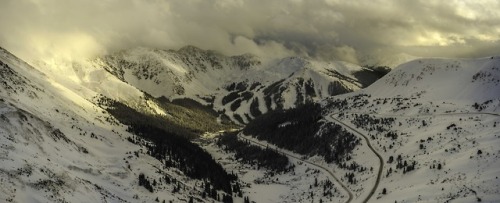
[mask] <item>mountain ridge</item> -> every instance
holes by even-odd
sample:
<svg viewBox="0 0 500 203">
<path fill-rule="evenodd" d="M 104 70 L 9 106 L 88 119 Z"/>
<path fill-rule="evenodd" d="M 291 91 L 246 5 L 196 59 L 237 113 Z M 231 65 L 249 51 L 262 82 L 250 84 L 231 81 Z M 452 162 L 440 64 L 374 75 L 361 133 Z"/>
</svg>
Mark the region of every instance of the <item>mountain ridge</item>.
<svg viewBox="0 0 500 203">
<path fill-rule="evenodd" d="M 127 202 L 144 201 L 151 202 L 157 199 L 171 201 L 181 201 L 193 198 L 202 198 L 203 191 L 197 185 L 202 177 L 206 177 L 204 184 L 214 192 L 209 198 L 217 199 L 218 193 L 227 199 L 227 193 L 231 193 L 230 182 L 221 177 L 230 176 L 214 161 L 210 155 L 184 138 L 172 137 L 177 146 L 183 146 L 183 150 L 175 150 L 168 154 L 177 158 L 168 162 L 174 166 L 165 167 L 166 162 L 152 153 L 157 144 L 136 132 L 130 132 L 130 127 L 123 124 L 91 99 L 74 91 L 72 86 L 68 87 L 55 81 L 6 51 L 2 50 L 0 71 L 2 78 L 0 85 L 0 166 L 0 181 L 3 186 L 0 192 L 3 201 L 14 202 L 35 202 L 39 201 L 56 202 L 107 201 Z M 208 166 L 215 175 L 198 173 L 201 163 L 205 171 Z M 191 155 L 197 155 L 197 160 L 181 154 L 189 150 Z M 155 130 L 160 133 L 164 131 Z"/>
<path fill-rule="evenodd" d="M 358 72 L 365 72 L 372 77 L 379 77 L 370 70 L 351 64 L 343 62 L 320 62 L 298 57 L 289 57 L 264 62 L 251 55 L 225 56 L 213 51 L 207 51 L 191 46 L 187 46 L 176 51 L 141 48 L 122 52 L 118 54 L 97 58 L 95 66 L 100 66 L 121 80 L 155 97 L 164 97 L 169 99 L 188 98 L 213 106 L 215 110 L 224 112 L 236 122 L 245 123 L 257 116 L 252 114 L 249 107 L 253 100 L 260 102 L 259 109 L 262 113 L 275 109 L 291 108 L 304 103 L 318 100 L 325 97 L 360 89 L 364 83 L 353 73 Z M 235 91 L 227 88 L 234 84 L 239 84 L 238 93 L 244 93 L 246 97 L 234 96 Z M 223 98 L 231 95 L 235 98 L 229 102 L 222 102 Z M 248 96 L 251 90 L 253 95 Z M 209 100 L 204 98 L 214 98 Z M 262 91 L 267 88 L 266 92 Z"/>
</svg>

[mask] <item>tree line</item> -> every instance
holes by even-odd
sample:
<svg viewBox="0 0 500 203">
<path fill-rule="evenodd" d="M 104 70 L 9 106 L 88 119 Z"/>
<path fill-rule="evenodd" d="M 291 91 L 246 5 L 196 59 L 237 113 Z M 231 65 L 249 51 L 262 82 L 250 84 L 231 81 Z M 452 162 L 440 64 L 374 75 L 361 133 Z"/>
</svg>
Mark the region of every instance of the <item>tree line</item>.
<svg viewBox="0 0 500 203">
<path fill-rule="evenodd" d="M 295 167 L 292 165 L 290 165 L 289 159 L 284 155 L 268 147 L 263 149 L 263 148 L 251 144 L 247 141 L 239 140 L 237 137 L 237 132 L 232 133 L 226 133 L 220 137 L 217 141 L 217 145 L 223 148 L 224 150 L 234 152 L 235 154 L 235 158 L 239 160 L 240 159 L 245 163 L 255 166 L 258 168 L 263 167 L 278 173 L 291 171 Z"/>
<path fill-rule="evenodd" d="M 250 135 L 260 140 L 265 140 L 279 147 L 284 148 L 303 155 L 311 156 L 318 155 L 323 156 L 328 163 L 341 163 L 347 159 L 354 148 L 360 141 L 356 136 L 346 131 L 340 126 L 334 123 L 322 121 L 322 107 L 318 104 L 312 103 L 308 103 L 294 109 L 284 110 L 278 110 L 267 113 L 258 117 L 246 125 L 243 131 L 246 135 Z"/>
<path fill-rule="evenodd" d="M 139 112 L 119 102 L 107 98 L 106 105 L 108 106 L 107 111 L 122 123 L 128 126 L 128 131 L 146 140 L 150 141 L 148 144 L 141 142 L 147 147 L 149 155 L 161 161 L 167 167 L 175 167 L 182 171 L 186 176 L 196 179 L 206 180 L 217 190 L 221 190 L 228 194 L 232 194 L 232 190 L 231 183 L 237 179 L 235 175 L 227 173 L 220 164 L 213 159 L 210 154 L 189 140 L 189 136 L 184 135 L 185 130 L 176 131 L 179 128 L 168 128 L 168 125 L 162 125 L 166 122 L 160 122 L 158 118 L 149 116 Z M 128 140 L 137 144 L 139 139 L 133 138 L 129 138 Z M 141 183 L 145 186 L 150 185 L 141 177 Z"/>
</svg>

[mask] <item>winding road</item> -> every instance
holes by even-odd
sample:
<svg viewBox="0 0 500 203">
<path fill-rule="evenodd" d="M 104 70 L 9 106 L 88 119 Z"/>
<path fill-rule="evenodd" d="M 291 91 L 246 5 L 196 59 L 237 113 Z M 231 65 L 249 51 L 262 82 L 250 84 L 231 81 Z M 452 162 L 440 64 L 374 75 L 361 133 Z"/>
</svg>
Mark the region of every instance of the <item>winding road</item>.
<svg viewBox="0 0 500 203">
<path fill-rule="evenodd" d="M 362 202 L 367 203 L 376 192 L 380 183 L 384 166 L 384 161 L 381 155 L 375 150 L 371 144 L 369 139 L 366 135 L 359 131 L 355 128 L 334 117 L 337 113 L 329 115 L 330 121 L 337 123 L 363 137 L 371 151 L 378 157 L 379 161 L 379 168 L 377 174 L 376 182 L 370 191 L 368 195 Z M 340 184 L 340 185 L 348 194 L 348 199 L 345 203 L 350 203 L 353 199 L 353 195 L 351 191 L 334 175 L 332 171 L 325 167 L 309 161 L 303 159 L 291 153 L 282 150 L 278 148 L 280 152 L 291 158 L 295 159 L 316 167 L 324 171 Z M 467 112 L 463 113 L 462 112 L 458 113 L 452 113 L 430 114 L 424 114 L 408 116 L 400 115 L 389 115 L 369 113 L 356 113 L 359 114 L 364 114 L 381 116 L 400 117 L 416 117 L 439 116 L 462 115 L 479 115 L 500 116 L 500 113 L 490 112 Z M 238 138 L 246 140 L 252 143 L 263 147 L 267 147 L 268 145 L 247 138 L 240 133 L 238 134 Z M 355 112 L 351 114 L 356 114 Z"/>
<path fill-rule="evenodd" d="M 324 171 L 330 176 L 337 182 L 338 182 L 341 187 L 348 193 L 348 199 L 345 203 L 350 203 L 353 199 L 353 195 L 351 191 L 334 175 L 332 171 L 331 171 L 327 168 L 318 164 L 305 160 L 291 153 L 282 150 L 278 148 L 280 153 L 284 154 L 289 157 L 303 162 L 318 168 Z M 269 145 L 265 144 L 256 141 L 252 139 L 249 139 L 242 135 L 242 133 L 238 133 L 238 137 L 241 139 L 246 140 L 254 144 L 265 148 Z"/>
<path fill-rule="evenodd" d="M 337 123 L 338 123 L 356 133 L 362 136 L 365 140 L 367 144 L 370 149 L 378 158 L 380 163 L 375 184 L 371 190 L 369 194 L 363 201 L 363 203 L 367 203 L 376 191 L 380 182 L 382 173 L 384 166 L 384 162 L 382 157 L 372 146 L 367 136 L 360 132 L 354 128 L 337 119 L 332 116 L 334 115 L 330 115 L 330 118 Z"/>
<path fill-rule="evenodd" d="M 380 182 L 384 166 L 384 161 L 382 157 L 372 146 L 369 140 L 368 136 L 367 136 L 351 126 L 346 124 L 338 119 L 333 117 L 335 115 L 339 113 L 334 113 L 329 116 L 330 119 L 335 122 L 347 128 L 363 137 L 371 151 L 378 157 L 380 165 L 379 168 L 376 181 L 368 196 L 363 200 L 363 203 L 367 203 L 370 199 L 375 193 L 377 189 Z M 491 112 L 460 112 L 456 113 L 452 113 L 430 114 L 424 114 L 409 116 L 405 116 L 408 117 L 418 117 L 439 116 L 462 115 L 483 115 L 496 116 L 500 116 L 500 114 L 499 113 Z M 358 113 L 360 114 L 364 114 L 381 116 L 398 117 L 405 117 L 402 115 L 388 115 L 368 113 Z"/>
</svg>

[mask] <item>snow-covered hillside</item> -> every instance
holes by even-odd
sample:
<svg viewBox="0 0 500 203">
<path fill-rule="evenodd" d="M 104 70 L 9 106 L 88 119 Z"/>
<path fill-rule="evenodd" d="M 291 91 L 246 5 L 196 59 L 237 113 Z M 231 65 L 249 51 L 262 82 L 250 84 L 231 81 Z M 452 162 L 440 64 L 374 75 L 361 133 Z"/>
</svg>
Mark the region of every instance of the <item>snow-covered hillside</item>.
<svg viewBox="0 0 500 203">
<path fill-rule="evenodd" d="M 491 57 L 479 59 L 422 59 L 416 60 L 403 64 L 386 76 L 362 92 L 368 92 L 381 98 L 385 96 L 420 97 L 424 100 L 446 100 L 483 102 L 492 99 L 498 99 L 500 90 L 500 69 L 499 58 Z"/>
<path fill-rule="evenodd" d="M 87 97 L 97 96 L 89 89 L 86 96 L 72 90 L 75 86 L 66 87 L 12 55 L 4 49 L 0 49 L 0 166 L 1 202 L 152 202 L 156 199 L 170 201 L 188 201 L 189 197 L 201 198 L 200 186 L 201 182 L 187 177 L 175 167 L 165 167 L 162 162 L 146 154 L 148 150 L 142 145 L 134 144 L 126 139 L 134 136 L 126 131 L 127 127 L 119 123 L 102 108 L 93 104 Z M 141 185 L 140 174 L 144 174 L 142 185 L 144 185 L 144 178 L 155 184 L 152 191 Z"/>
<path fill-rule="evenodd" d="M 103 101 L 113 100 L 141 110 L 143 117 L 136 118 L 146 122 L 160 118 L 161 125 L 169 128 L 174 120 L 181 120 L 183 124 L 194 122 L 190 125 L 207 125 L 211 116 L 193 117 L 192 112 L 199 111 L 197 105 L 177 105 L 178 103 L 162 103 L 160 99 L 154 99 L 129 84 L 117 79 L 115 76 L 95 65 L 96 61 L 92 61 L 90 65 L 83 63 L 39 63 L 36 69 L 12 55 L 8 51 L 1 49 L 0 61 L 2 82 L 0 88 L 0 131 L 1 147 L 0 172 L 2 188 L 0 196 L 9 202 L 84 202 L 88 201 L 133 202 L 152 202 L 156 200 L 170 202 L 186 202 L 193 198 L 196 202 L 221 201 L 226 197 L 221 190 L 216 192 L 210 185 L 212 181 L 206 178 L 190 178 L 185 169 L 180 169 L 181 163 L 173 163 L 168 157 L 160 159 L 153 142 L 141 139 L 130 132 L 135 132 L 134 125 L 125 126 L 108 113 L 114 110 L 124 110 Z M 288 201 L 315 199 L 329 199 L 335 202 L 342 202 L 346 194 L 330 183 L 327 174 L 319 171 L 317 166 L 306 164 L 296 158 L 290 163 L 299 165 L 291 172 L 274 174 L 265 169 L 257 169 L 233 159 L 228 166 L 222 157 L 231 160 L 232 155 L 211 147 L 207 148 L 226 168 L 242 178 L 239 181 L 243 193 L 234 193 L 233 197 L 236 202 L 243 202 L 245 196 L 254 201 L 277 201 L 284 198 Z M 277 75 L 286 70 L 286 66 L 302 62 L 291 60 L 272 70 Z M 317 187 L 326 188 L 328 198 L 315 191 Z M 193 156 L 185 146 L 181 144 L 179 151 L 187 151 L 186 157 Z M 235 92 L 243 83 L 227 86 Z M 273 194 L 263 190 L 280 190 Z M 215 173 L 209 168 L 203 168 L 210 173 Z M 184 159 L 177 154 L 174 159 Z M 343 70 L 349 71 L 348 63 Z M 268 79 L 276 75 L 267 75 Z"/>
<path fill-rule="evenodd" d="M 364 83 L 354 75 L 358 72 L 364 72 L 370 75 L 374 71 L 344 62 L 321 62 L 303 58 L 291 57 L 268 61 L 262 61 L 258 58 L 248 54 L 236 56 L 225 56 L 213 51 L 204 50 L 191 46 L 187 46 L 177 51 L 140 48 L 125 51 L 97 58 L 91 61 L 77 64 L 69 64 L 73 69 L 76 78 L 85 78 L 94 78 L 94 74 L 106 70 L 120 80 L 156 98 L 164 97 L 170 100 L 181 98 L 189 98 L 210 106 L 219 112 L 223 112 L 234 121 L 240 123 L 245 123 L 257 116 L 272 109 L 287 109 L 311 101 L 317 101 L 323 98 L 360 89 Z M 123 88 L 108 88 L 101 82 L 103 77 L 110 78 L 103 73 L 97 80 L 93 79 L 83 84 L 89 88 L 101 88 L 104 95 L 111 95 L 110 98 L 115 98 L 111 93 L 124 91 L 125 96 L 127 90 Z M 68 64 L 45 63 L 46 69 L 52 70 L 54 66 L 67 68 Z M 95 70 L 92 74 L 87 70 Z"/>
<path fill-rule="evenodd" d="M 499 152 L 497 148 L 500 144 L 500 130 L 497 126 L 500 122 L 500 57 L 495 57 L 476 59 L 419 59 L 401 65 L 367 88 L 350 93 L 335 96 L 321 101 L 321 110 L 299 108 L 281 113 L 273 113 L 258 118 L 248 124 L 243 131 L 247 135 L 251 136 L 300 154 L 304 160 L 324 166 L 332 171 L 332 179 L 336 179 L 346 186 L 343 190 L 351 195 L 343 201 L 350 202 L 447 202 L 453 201 L 464 202 L 496 202 L 500 200 L 498 175 L 500 171 Z M 311 144 L 310 140 L 321 140 Z"/>
<path fill-rule="evenodd" d="M 499 202 L 500 167 L 498 146 L 500 146 L 500 102 L 500 57 L 490 57 L 478 59 L 418 59 L 401 65 L 367 88 L 359 91 L 330 98 L 321 103 L 330 111 L 324 117 L 328 120 L 341 124 L 347 129 L 361 137 L 366 137 L 360 148 L 353 152 L 353 159 L 363 166 L 378 169 L 381 164 L 371 161 L 374 159 L 362 156 L 370 143 L 373 148 L 371 154 L 380 153 L 382 164 L 380 182 L 369 202 L 477 202 Z M 358 182 L 362 189 L 361 196 L 354 202 L 360 202 L 369 196 L 369 192 L 375 185 L 375 175 L 367 180 Z"/>
<path fill-rule="evenodd" d="M 296 57 L 265 61 L 251 55 L 229 56 L 188 46 L 177 51 L 139 48 L 80 62 L 40 61 L 33 67 L 0 48 L 0 166 L 0 197 L 9 202 L 99 202 L 147 202 L 160 201 L 187 202 L 192 198 L 197 202 L 223 201 L 231 190 L 235 202 L 250 200 L 295 202 L 299 201 L 328 202 L 496 202 L 500 199 L 499 180 L 500 112 L 500 57 L 473 59 L 417 59 L 401 65 L 365 89 L 360 88 L 381 75 L 373 70 L 342 62 L 322 62 Z M 239 127 L 224 121 L 224 114 L 234 121 L 249 124 L 233 141 L 243 150 L 251 150 L 251 156 L 242 156 L 240 151 L 230 151 L 216 141 L 220 131 Z M 260 152 L 255 146 L 287 163 L 282 171 L 276 172 L 253 160 Z M 194 144 L 176 135 L 197 135 L 209 131 Z M 218 177 L 234 177 L 240 179 L 219 184 L 219 191 L 214 190 Z M 294 109 L 260 116 L 272 109 Z M 317 101 L 322 105 L 309 103 Z M 198 145 L 210 152 L 211 156 Z"/>
</svg>

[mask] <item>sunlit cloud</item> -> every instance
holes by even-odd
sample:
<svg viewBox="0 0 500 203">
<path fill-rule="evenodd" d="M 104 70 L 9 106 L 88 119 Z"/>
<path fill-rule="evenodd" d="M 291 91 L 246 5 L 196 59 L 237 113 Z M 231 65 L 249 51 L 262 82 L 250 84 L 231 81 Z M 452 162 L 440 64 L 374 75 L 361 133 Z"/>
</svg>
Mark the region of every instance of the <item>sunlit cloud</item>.
<svg viewBox="0 0 500 203">
<path fill-rule="evenodd" d="M 86 58 L 141 46 L 165 49 L 178 49 L 187 45 L 193 45 L 205 49 L 212 49 L 228 55 L 250 53 L 264 57 L 280 57 L 294 55 L 316 58 L 320 60 L 342 60 L 358 63 L 364 56 L 406 54 L 418 56 L 473 57 L 499 55 L 499 51 L 491 47 L 500 47 L 500 2 L 495 0 L 463 0 L 441 1 L 395 0 L 347 1 L 332 0 L 316 1 L 296 0 L 292 1 L 242 0 L 98 0 L 88 1 L 65 0 L 3 0 L 0 4 L 0 45 L 27 60 L 55 57 L 70 59 Z"/>
</svg>

